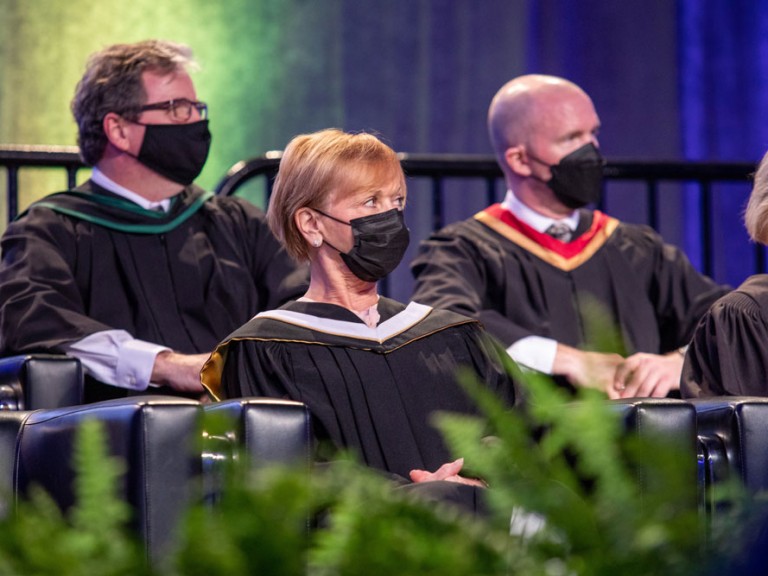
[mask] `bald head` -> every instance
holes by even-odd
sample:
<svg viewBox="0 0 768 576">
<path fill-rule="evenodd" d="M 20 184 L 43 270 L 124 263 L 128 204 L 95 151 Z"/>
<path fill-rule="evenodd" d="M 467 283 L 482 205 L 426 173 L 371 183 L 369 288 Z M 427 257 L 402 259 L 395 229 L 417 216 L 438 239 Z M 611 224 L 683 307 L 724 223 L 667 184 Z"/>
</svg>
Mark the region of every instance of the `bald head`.
<svg viewBox="0 0 768 576">
<path fill-rule="evenodd" d="M 518 77 L 508 82 L 497 92 L 490 105 L 488 115 L 488 126 L 492 145 L 501 163 L 506 149 L 518 145 L 527 145 L 532 135 L 538 131 L 545 122 L 563 114 L 559 108 L 574 100 L 583 100 L 592 105 L 588 95 L 575 84 L 565 79 L 553 76 L 532 74 Z"/>
</svg>

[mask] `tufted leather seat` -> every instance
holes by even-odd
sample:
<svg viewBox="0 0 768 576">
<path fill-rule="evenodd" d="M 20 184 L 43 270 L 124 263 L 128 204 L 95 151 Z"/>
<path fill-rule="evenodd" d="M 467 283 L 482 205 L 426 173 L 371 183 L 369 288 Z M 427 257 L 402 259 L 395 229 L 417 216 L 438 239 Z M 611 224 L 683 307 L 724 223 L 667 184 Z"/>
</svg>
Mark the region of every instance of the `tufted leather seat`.
<svg viewBox="0 0 768 576">
<path fill-rule="evenodd" d="M 124 460 L 127 472 L 118 493 L 131 505 L 134 513 L 133 524 L 144 544 L 150 562 L 159 559 L 173 542 L 177 524 L 186 507 L 201 497 L 199 442 L 202 407 L 197 401 L 163 396 L 148 396 L 127 398 L 65 408 L 36 411 L 0 421 L 0 434 L 12 436 L 14 425 L 18 424 L 15 471 L 13 482 L 13 493 L 24 495 L 32 483 L 42 486 L 64 510 L 72 505 L 74 498 L 71 460 L 75 435 L 78 425 L 86 419 L 95 418 L 104 424 L 109 444 L 109 454 Z"/>
</svg>

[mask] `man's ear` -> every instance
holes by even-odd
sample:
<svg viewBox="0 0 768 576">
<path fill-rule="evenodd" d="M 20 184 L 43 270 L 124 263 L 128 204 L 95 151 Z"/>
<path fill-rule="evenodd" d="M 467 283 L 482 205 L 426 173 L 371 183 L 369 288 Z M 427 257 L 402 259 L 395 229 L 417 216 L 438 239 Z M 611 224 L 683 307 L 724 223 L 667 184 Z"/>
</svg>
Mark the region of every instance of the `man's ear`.
<svg viewBox="0 0 768 576">
<path fill-rule="evenodd" d="M 523 145 L 517 145 L 506 149 L 504 156 L 505 161 L 509 169 L 515 174 L 521 177 L 526 177 L 530 176 L 532 172 L 530 164 L 530 160 Z"/>
<path fill-rule="evenodd" d="M 319 228 L 319 220 L 316 213 L 311 209 L 307 207 L 302 207 L 297 210 L 294 215 L 294 221 L 298 230 L 310 245 L 315 245 L 317 241 L 322 242 L 322 234 Z"/>
<path fill-rule="evenodd" d="M 131 127 L 127 126 L 125 120 L 120 116 L 114 112 L 110 112 L 105 115 L 103 122 L 103 130 L 109 142 L 116 148 L 124 152 L 130 151 L 130 137 Z"/>
</svg>

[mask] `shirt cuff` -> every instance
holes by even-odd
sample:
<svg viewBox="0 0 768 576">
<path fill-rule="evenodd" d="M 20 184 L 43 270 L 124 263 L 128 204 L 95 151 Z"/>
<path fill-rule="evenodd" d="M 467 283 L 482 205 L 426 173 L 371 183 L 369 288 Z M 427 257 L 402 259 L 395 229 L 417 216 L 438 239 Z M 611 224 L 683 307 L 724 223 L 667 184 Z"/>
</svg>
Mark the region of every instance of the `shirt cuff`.
<svg viewBox="0 0 768 576">
<path fill-rule="evenodd" d="M 538 336 L 529 336 L 519 340 L 506 349 L 511 358 L 518 364 L 524 367 L 546 374 L 552 374 L 553 367 L 557 349 L 557 341 L 555 340 Z"/>
<path fill-rule="evenodd" d="M 157 354 L 170 348 L 136 339 L 132 339 L 122 343 L 118 349 L 118 358 L 116 370 L 116 375 L 119 386 L 135 390 L 145 390 L 150 384 L 151 376 Z"/>
</svg>

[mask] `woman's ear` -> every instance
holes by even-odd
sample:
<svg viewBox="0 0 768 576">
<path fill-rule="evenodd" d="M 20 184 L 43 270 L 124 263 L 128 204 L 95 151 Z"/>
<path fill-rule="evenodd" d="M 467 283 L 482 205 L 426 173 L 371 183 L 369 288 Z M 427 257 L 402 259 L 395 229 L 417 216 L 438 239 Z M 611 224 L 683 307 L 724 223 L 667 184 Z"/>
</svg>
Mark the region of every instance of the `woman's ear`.
<svg viewBox="0 0 768 576">
<path fill-rule="evenodd" d="M 302 207 L 297 210 L 294 215 L 294 219 L 296 227 L 308 243 L 313 246 L 317 247 L 322 244 L 323 236 L 319 224 L 319 220 L 315 211 L 307 207 Z"/>
<path fill-rule="evenodd" d="M 528 156 L 523 145 L 518 145 L 506 149 L 504 156 L 508 168 L 515 174 L 522 177 L 528 177 L 532 173 Z"/>
<path fill-rule="evenodd" d="M 127 126 L 125 120 L 120 116 L 114 112 L 110 112 L 105 115 L 103 122 L 103 130 L 110 144 L 122 152 L 130 151 L 131 145 L 131 127 Z"/>
</svg>

